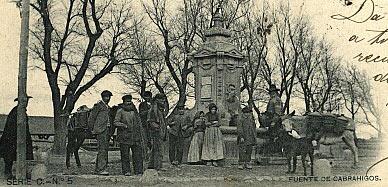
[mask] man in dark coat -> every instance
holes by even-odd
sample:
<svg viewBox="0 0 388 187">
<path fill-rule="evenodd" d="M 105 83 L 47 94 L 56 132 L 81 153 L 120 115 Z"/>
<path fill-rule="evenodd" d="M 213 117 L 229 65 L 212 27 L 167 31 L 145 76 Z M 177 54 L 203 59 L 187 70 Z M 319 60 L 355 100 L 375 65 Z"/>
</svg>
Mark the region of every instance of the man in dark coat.
<svg viewBox="0 0 388 187">
<path fill-rule="evenodd" d="M 247 106 L 242 109 L 242 112 L 241 121 L 237 126 L 237 130 L 238 136 L 237 141 L 239 148 L 239 169 L 244 169 L 244 167 L 248 169 L 252 169 L 251 160 L 252 151 L 252 147 L 256 144 L 256 138 L 257 134 L 255 121 L 253 115 L 251 107 Z"/>
<path fill-rule="evenodd" d="M 278 92 L 279 90 L 276 86 L 272 84 L 267 91 L 269 92 L 270 98 L 270 99 L 267 105 L 267 113 L 273 117 L 274 118 L 276 118 L 283 115 L 282 108 L 283 103 L 282 102 Z"/>
<path fill-rule="evenodd" d="M 10 112 L 8 116 L 7 117 L 5 126 L 0 141 L 0 159 L 2 156 L 3 160 L 4 158 L 5 168 L 4 172 L 7 179 L 12 178 L 14 178 L 12 171 L 13 162 L 16 161 L 17 153 L 17 107 L 19 106 L 15 106 Z M 29 131 L 28 118 L 27 116 L 26 131 L 26 159 L 29 160 L 33 160 L 33 151 L 31 135 Z M 28 98 L 28 99 L 33 97 L 30 96 L 26 97 Z M 16 102 L 19 99 L 15 99 Z M 27 103 L 28 105 L 28 101 L 27 99 Z"/>
<path fill-rule="evenodd" d="M 281 116 L 283 116 L 282 108 L 283 106 L 281 99 L 278 92 L 280 90 L 273 84 L 272 84 L 267 91 L 269 92 L 270 98 L 270 99 L 267 105 L 267 112 L 268 116 L 271 120 L 271 124 L 269 128 L 270 136 L 275 136 L 276 131 L 280 128 L 281 124 Z"/>
<path fill-rule="evenodd" d="M 235 85 L 231 84 L 230 84 L 228 88 L 228 92 L 229 92 L 226 99 L 225 100 L 225 106 L 230 116 L 229 126 L 237 126 L 238 116 L 241 110 L 240 102 L 238 97 L 236 95 L 236 89 Z"/>
<path fill-rule="evenodd" d="M 268 118 L 269 118 L 271 122 L 268 129 L 268 134 L 270 138 L 268 143 L 269 143 L 270 152 L 277 152 L 281 151 L 280 147 L 276 141 L 275 143 L 275 139 L 278 135 L 280 128 L 281 130 L 282 122 L 281 117 L 284 115 L 282 110 L 283 108 L 283 104 L 280 97 L 279 92 L 280 90 L 273 84 L 272 83 L 267 91 L 269 92 L 270 98 L 270 99 L 267 105 L 267 109 L 266 113 L 268 114 Z"/>
<path fill-rule="evenodd" d="M 127 176 L 131 176 L 130 169 L 130 149 L 132 152 L 132 158 L 134 169 L 135 175 L 141 175 L 143 172 L 143 152 L 144 138 L 144 134 L 140 118 L 135 106 L 132 102 L 132 95 L 126 95 L 122 97 L 123 103 L 118 106 L 120 107 L 118 110 L 115 117 L 114 124 L 117 128 L 117 141 L 120 145 L 121 160 L 122 166 L 122 173 Z"/>
<path fill-rule="evenodd" d="M 148 127 L 147 118 L 148 112 L 151 107 L 152 93 L 149 91 L 145 91 L 143 95 L 143 97 L 144 101 L 139 104 L 139 112 L 141 120 L 146 137 L 145 137 L 147 142 L 146 142 L 149 148 L 151 147 L 151 143 L 149 138 L 148 137 L 149 135 L 149 131 Z"/>
<path fill-rule="evenodd" d="M 165 104 L 165 97 L 164 95 L 159 93 L 160 94 L 155 95 L 152 105 L 148 113 L 147 118 L 147 122 L 149 126 L 149 137 L 151 141 L 151 155 L 150 162 L 148 166 L 149 169 L 153 169 L 160 170 L 162 169 L 162 154 L 161 150 L 162 144 L 162 140 L 166 140 L 166 133 L 167 129 L 165 119 L 166 115 Z"/>
<path fill-rule="evenodd" d="M 106 170 L 108 162 L 109 137 L 109 128 L 111 124 L 110 119 L 110 107 L 108 104 L 112 95 L 111 91 L 106 90 L 101 93 L 102 100 L 96 103 L 91 110 L 88 120 L 89 126 L 92 130 L 92 133 L 96 135 L 97 142 L 98 148 L 97 146 L 98 152 L 96 162 L 95 173 L 102 175 L 110 175 Z"/>
<path fill-rule="evenodd" d="M 171 115 L 169 121 L 168 119 L 169 149 L 169 158 L 172 165 L 179 165 L 182 163 L 184 144 L 183 130 L 187 128 L 188 125 L 190 125 L 190 119 L 184 112 L 184 105 L 178 105 L 175 113 Z"/>
</svg>

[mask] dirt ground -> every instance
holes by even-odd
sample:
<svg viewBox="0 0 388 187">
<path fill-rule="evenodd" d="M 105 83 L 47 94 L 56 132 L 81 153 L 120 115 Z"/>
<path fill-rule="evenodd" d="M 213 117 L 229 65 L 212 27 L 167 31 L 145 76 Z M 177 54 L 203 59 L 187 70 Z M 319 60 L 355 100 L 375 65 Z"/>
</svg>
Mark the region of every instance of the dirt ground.
<svg viewBox="0 0 388 187">
<path fill-rule="evenodd" d="M 166 171 L 159 171 L 159 181 L 153 185 L 160 186 L 251 186 L 274 186 L 278 187 L 291 186 L 351 186 L 357 185 L 366 186 L 383 186 L 376 182 L 347 182 L 335 180 L 334 176 L 364 176 L 367 169 L 371 165 L 376 161 L 376 157 L 372 156 L 366 157 L 360 157 L 360 163 L 359 167 L 355 169 L 351 167 L 352 163 L 351 159 L 346 160 L 342 158 L 333 159 L 329 159 L 332 163 L 331 172 L 332 176 L 330 181 L 326 181 L 320 178 L 307 178 L 301 177 L 303 174 L 303 168 L 300 162 L 300 157 L 298 160 L 298 165 L 296 174 L 286 174 L 287 169 L 287 165 L 254 165 L 253 170 L 239 170 L 234 162 L 227 161 L 223 167 L 217 167 L 198 165 L 190 165 L 184 164 L 178 167 L 172 166 L 165 162 L 164 167 Z M 47 155 L 46 163 L 48 178 L 30 181 L 8 181 L 0 178 L 0 186 L 5 186 L 21 184 L 26 184 L 34 186 L 53 186 L 54 183 L 57 186 L 65 186 L 69 185 L 82 186 L 143 186 L 147 184 L 141 182 L 141 176 L 124 176 L 121 174 L 120 151 L 109 151 L 109 162 L 108 166 L 109 176 L 103 176 L 93 175 L 95 164 L 96 152 L 92 151 L 80 150 L 80 159 L 83 167 L 77 168 L 73 157 L 71 160 L 72 167 L 66 170 L 64 157 L 54 157 Z M 30 170 L 38 163 L 31 163 Z M 388 181 L 388 179 L 380 178 L 380 181 Z"/>
<path fill-rule="evenodd" d="M 296 174 L 291 175 L 285 173 L 287 169 L 287 165 L 265 165 L 267 166 L 254 165 L 253 170 L 239 170 L 236 165 L 227 163 L 222 167 L 191 165 L 184 164 L 178 167 L 169 165 L 164 162 L 164 167 L 166 171 L 159 171 L 159 181 L 153 185 L 160 186 L 280 186 L 326 186 L 352 186 L 356 184 L 364 186 L 370 184 L 378 187 L 380 183 L 374 182 L 342 182 L 335 181 L 332 177 L 330 182 L 324 181 L 318 178 L 307 178 L 299 177 L 303 175 L 303 168 L 299 162 Z M 68 184 L 80 186 L 143 186 L 140 176 L 125 176 L 121 175 L 121 165 L 118 152 L 114 152 L 109 155 L 110 162 L 108 168 L 111 176 L 103 176 L 93 175 L 94 165 L 93 161 L 95 154 L 93 153 L 81 154 L 81 160 L 83 164 L 81 168 L 76 167 L 74 161 L 72 161 L 73 166 L 70 170 L 66 169 L 61 159 L 56 159 L 47 164 L 47 172 L 50 176 L 45 179 L 30 181 L 31 186 L 51 186 L 54 184 L 61 186 L 67 186 Z M 375 159 L 372 157 L 360 158 L 360 166 L 355 169 L 351 167 L 352 163 L 351 161 L 340 159 L 332 159 L 332 176 L 363 176 L 368 168 Z M 11 181 L 1 180 L 0 186 L 8 185 L 23 184 L 19 181 Z"/>
</svg>

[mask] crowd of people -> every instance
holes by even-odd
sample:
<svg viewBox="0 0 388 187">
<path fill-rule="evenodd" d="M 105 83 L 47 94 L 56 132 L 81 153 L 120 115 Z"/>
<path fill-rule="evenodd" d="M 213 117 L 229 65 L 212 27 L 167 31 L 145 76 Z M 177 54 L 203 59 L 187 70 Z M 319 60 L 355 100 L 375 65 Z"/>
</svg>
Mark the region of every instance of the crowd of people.
<svg viewBox="0 0 388 187">
<path fill-rule="evenodd" d="M 148 169 L 165 170 L 162 166 L 162 142 L 168 140 L 169 142 L 169 159 L 172 165 L 176 166 L 182 164 L 183 152 L 184 147 L 183 143 L 185 138 L 191 138 L 187 159 L 188 164 L 200 164 L 218 167 L 225 156 L 225 145 L 223 139 L 223 135 L 220 129 L 220 115 L 216 104 L 210 103 L 208 107 L 208 111 L 198 111 L 192 120 L 186 113 L 184 105 L 178 105 L 172 114 L 167 117 L 168 109 L 165 95 L 160 93 L 156 94 L 153 98 L 151 92 L 147 91 L 142 95 L 143 100 L 137 109 L 132 101 L 132 95 L 124 95 L 122 98 L 122 103 L 118 105 L 117 111 L 112 119 L 109 103 L 113 94 L 110 91 L 106 90 L 101 93 L 101 100 L 96 103 L 90 111 L 87 123 L 88 127 L 96 138 L 98 151 L 95 166 L 94 174 L 105 175 L 110 175 L 107 170 L 109 142 L 112 133 L 110 132 L 112 128 L 117 129 L 117 134 L 116 141 L 119 145 L 120 149 L 122 170 L 122 174 L 127 176 L 131 175 L 131 159 L 135 175 L 142 175 L 144 170 L 144 159 L 148 153 L 149 157 Z M 231 123 L 237 126 L 237 141 L 239 152 L 239 169 L 252 169 L 251 160 L 252 148 L 256 143 L 256 126 L 251 106 L 246 106 L 241 111 L 241 115 L 237 112 L 239 103 L 237 98 L 232 95 L 228 100 L 229 104 L 227 108 L 230 113 Z M 12 165 L 16 158 L 16 106 L 11 112 L 7 119 L 7 121 L 1 141 L 0 147 L 2 151 L 0 156 L 4 158 L 5 166 L 5 174 L 12 177 Z M 274 116 L 278 115 L 281 101 L 278 96 L 276 87 L 271 86 L 269 90 L 271 98 L 267 108 L 267 112 Z M 32 141 L 26 141 L 31 142 L 28 147 L 27 153 L 32 152 Z M 4 154 L 4 150 L 12 150 L 12 154 Z M 14 142 L 14 144 L 4 144 L 5 141 L 10 142 Z M 32 154 L 26 159 L 33 159 Z M 230 89 L 233 90 L 234 86 L 230 84 Z M 28 140 L 32 139 L 28 133 Z"/>
<path fill-rule="evenodd" d="M 168 154 L 171 165 L 177 166 L 182 164 L 184 145 L 184 141 L 187 137 L 191 139 L 187 155 L 187 162 L 190 164 L 198 164 L 219 167 L 225 157 L 225 147 L 223 135 L 220 128 L 220 115 L 216 104 L 210 103 L 208 107 L 208 111 L 198 111 L 192 119 L 186 114 L 184 105 L 177 105 L 173 113 L 167 117 L 168 111 L 166 104 L 166 96 L 162 94 L 156 94 L 153 98 L 151 92 L 147 91 L 143 94 L 144 101 L 140 103 L 138 112 L 132 101 L 132 95 L 126 95 L 122 97 L 123 104 L 119 104 L 119 108 L 112 123 L 109 120 L 109 116 L 107 112 L 109 108 L 109 101 L 112 93 L 108 91 L 102 91 L 102 100 L 96 103 L 92 109 L 89 119 L 90 126 L 93 126 L 93 133 L 96 134 L 98 145 L 95 174 L 108 175 L 106 168 L 108 162 L 107 157 L 109 136 L 108 129 L 111 124 L 117 129 L 117 141 L 120 147 L 122 167 L 122 174 L 127 175 L 131 175 L 129 153 L 131 149 L 134 172 L 135 175 L 141 175 L 144 169 L 143 166 L 145 155 L 150 150 L 148 169 L 165 170 L 162 166 L 162 142 L 168 140 L 169 154 Z M 241 110 L 241 115 L 235 114 L 231 115 L 236 123 L 238 136 L 237 141 L 239 148 L 239 169 L 252 169 L 251 160 L 252 149 L 256 142 L 256 126 L 252 110 L 248 105 Z"/>
</svg>

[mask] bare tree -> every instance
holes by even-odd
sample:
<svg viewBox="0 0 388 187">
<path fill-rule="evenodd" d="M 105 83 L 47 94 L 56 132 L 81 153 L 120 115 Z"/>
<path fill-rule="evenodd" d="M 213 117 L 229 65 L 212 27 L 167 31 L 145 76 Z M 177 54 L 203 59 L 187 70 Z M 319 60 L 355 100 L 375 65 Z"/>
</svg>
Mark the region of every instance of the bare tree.
<svg viewBox="0 0 388 187">
<path fill-rule="evenodd" d="M 315 73 L 317 75 L 313 81 L 313 84 L 311 84 L 311 100 L 313 108 L 313 111 L 319 111 L 321 112 L 325 110 L 325 105 L 328 101 L 330 97 L 337 90 L 333 88 L 339 87 L 339 83 L 340 71 L 340 63 L 339 59 L 335 58 L 333 54 L 332 48 L 326 43 L 324 39 L 316 47 L 319 52 L 315 54 L 319 64 Z"/>
<path fill-rule="evenodd" d="M 359 110 L 361 106 L 360 107 L 359 103 L 363 103 L 363 101 L 359 101 L 359 102 L 356 100 L 362 99 L 362 93 L 361 89 L 358 85 L 357 83 L 357 79 L 362 79 L 361 76 L 363 76 L 354 65 L 343 70 L 344 75 L 342 79 L 341 80 L 341 94 L 343 98 L 345 108 L 349 111 L 354 121 L 355 117 Z"/>
<path fill-rule="evenodd" d="M 305 26 L 306 26 L 306 22 L 302 18 L 302 16 L 298 16 L 294 17 L 290 14 L 289 6 L 281 5 L 278 11 L 274 13 L 274 17 L 276 38 L 274 44 L 276 48 L 276 66 L 278 67 L 280 74 L 280 97 L 285 96 L 285 100 L 283 108 L 283 112 L 290 113 L 290 104 L 291 98 L 295 84 L 297 66 L 299 59 L 300 47 L 299 47 L 305 36 L 302 32 Z"/>
<path fill-rule="evenodd" d="M 265 61 L 267 57 L 268 51 L 268 40 L 267 38 L 271 31 L 272 25 L 273 25 L 268 18 L 268 6 L 264 4 L 261 10 L 260 8 L 260 13 L 256 14 L 251 10 L 246 12 L 243 17 L 235 22 L 231 29 L 235 28 L 240 31 L 235 32 L 234 43 L 238 46 L 239 50 L 245 54 L 246 58 L 246 63 L 245 63 L 242 75 L 242 86 L 240 90 L 242 93 L 245 89 L 247 91 L 248 101 L 248 105 L 252 106 L 257 114 L 260 113 L 258 105 L 254 102 L 259 99 L 262 92 L 258 92 L 260 89 L 262 81 L 259 77 L 263 61 Z"/>
<path fill-rule="evenodd" d="M 132 90 L 140 95 L 142 95 L 146 89 L 151 90 L 156 90 L 161 93 L 168 95 L 169 90 L 168 86 L 172 86 L 169 83 L 168 74 L 162 57 L 163 53 L 159 45 L 156 45 L 156 36 L 148 30 L 150 29 L 146 26 L 147 22 L 144 18 L 135 18 L 134 23 L 136 23 L 134 26 L 133 33 L 129 41 L 130 48 L 132 51 L 131 53 L 135 55 L 137 59 L 136 61 L 136 65 L 129 64 L 125 64 L 118 66 L 119 74 L 120 79 Z"/>
<path fill-rule="evenodd" d="M 223 10 L 223 12 L 224 24 L 227 29 L 231 28 L 236 21 L 246 16 L 250 10 L 252 10 L 250 2 L 250 0 L 205 0 L 204 2 L 206 14 L 210 16 L 210 18 L 207 22 L 209 27 L 211 27 L 213 23 L 213 18 L 217 10 L 220 6 Z M 250 7 L 250 9 L 247 8 Z"/>
<path fill-rule="evenodd" d="M 38 19 L 31 30 L 33 38 L 31 48 L 35 58 L 43 62 L 44 66 L 42 69 L 46 74 L 52 95 L 52 100 L 54 111 L 54 124 L 55 128 L 54 153 L 59 154 L 65 154 L 66 120 L 73 109 L 77 101 L 81 95 L 103 77 L 110 73 L 116 65 L 123 63 L 130 63 L 133 58 L 132 54 L 128 53 L 127 39 L 132 27 L 131 19 L 132 15 L 130 4 L 125 2 L 118 3 L 112 0 L 96 2 L 95 0 L 89 0 L 81 1 L 69 0 L 66 7 L 56 1 L 42 0 L 37 0 L 31 4 L 37 14 Z"/>
<path fill-rule="evenodd" d="M 318 65 L 318 62 L 314 59 L 314 55 L 315 51 L 314 50 L 316 43 L 316 39 L 314 38 L 305 38 L 305 40 L 301 44 L 301 48 L 300 52 L 301 58 L 300 62 L 297 67 L 298 70 L 296 75 L 297 75 L 298 80 L 301 90 L 302 90 L 303 98 L 304 99 L 306 112 L 311 112 L 311 98 L 312 96 L 311 91 L 312 79 L 314 78 L 314 74 Z M 310 34 L 309 32 L 305 32 L 305 34 Z"/>
<path fill-rule="evenodd" d="M 365 116 L 367 123 L 372 127 L 378 132 L 378 137 L 380 137 L 383 132 L 382 124 L 381 119 L 381 113 L 375 104 L 373 99 L 371 93 L 372 88 L 369 80 L 365 74 L 361 74 L 361 76 L 355 76 L 355 81 L 360 90 L 361 98 L 360 100 L 357 100 L 358 105 L 360 106 Z M 371 122 L 371 117 L 374 117 L 376 121 L 377 127 Z"/>
</svg>

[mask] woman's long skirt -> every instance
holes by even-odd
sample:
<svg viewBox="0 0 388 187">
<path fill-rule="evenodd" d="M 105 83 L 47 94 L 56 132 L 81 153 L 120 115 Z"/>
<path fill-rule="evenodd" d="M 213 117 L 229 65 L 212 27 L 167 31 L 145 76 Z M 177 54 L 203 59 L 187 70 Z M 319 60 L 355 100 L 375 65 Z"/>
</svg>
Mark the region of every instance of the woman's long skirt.
<svg viewBox="0 0 388 187">
<path fill-rule="evenodd" d="M 202 160 L 208 161 L 212 161 L 224 159 L 224 147 L 223 136 L 219 127 L 207 127 L 205 131 L 203 148 L 202 151 Z"/>
<path fill-rule="evenodd" d="M 202 150 L 204 138 L 204 132 L 199 132 L 195 133 L 191 141 L 188 156 L 188 162 L 191 163 L 196 163 L 200 161 L 201 161 Z"/>
</svg>

